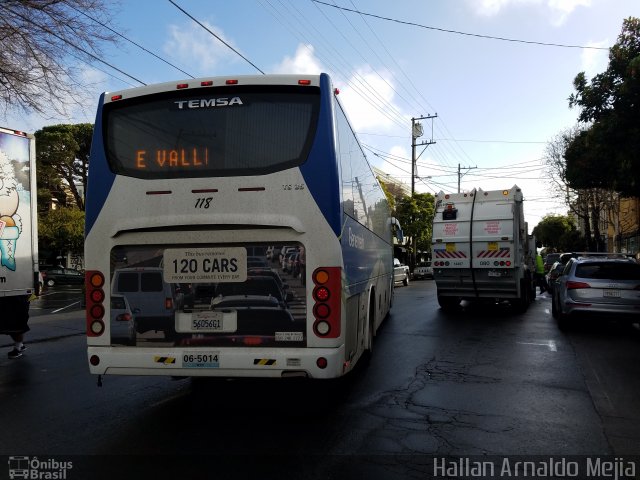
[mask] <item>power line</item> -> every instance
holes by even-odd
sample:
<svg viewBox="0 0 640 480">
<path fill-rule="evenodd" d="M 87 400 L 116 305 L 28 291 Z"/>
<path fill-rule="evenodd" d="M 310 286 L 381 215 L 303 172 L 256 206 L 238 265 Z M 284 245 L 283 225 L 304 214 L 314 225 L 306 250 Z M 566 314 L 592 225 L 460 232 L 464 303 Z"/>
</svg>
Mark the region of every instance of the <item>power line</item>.
<svg viewBox="0 0 640 480">
<path fill-rule="evenodd" d="M 2 8 L 21 18 L 25 21 L 39 28 L 50 35 L 60 40 L 75 49 L 83 53 L 94 60 L 104 64 L 113 69 L 134 80 L 142 85 L 146 85 L 146 83 L 120 69 L 109 63 L 83 48 L 73 43 L 67 39 L 55 33 L 44 26 L 39 24 L 30 18 L 28 18 L 8 7 L 5 4 L 0 6 Z"/>
<path fill-rule="evenodd" d="M 265 72 L 258 67 L 247 58 L 226 42 L 193 16 L 177 4 L 172 0 L 167 0 L 172 4 L 178 9 L 204 29 L 213 36 L 226 46 L 243 59 L 257 70 L 262 74 L 265 75 Z"/>
<path fill-rule="evenodd" d="M 368 13 L 331 4 L 318 0 L 311 0 L 312 2 L 341 10 L 368 16 L 379 19 L 393 22 L 441 32 L 488 39 L 519 43 L 567 48 L 591 49 L 600 50 L 609 50 L 609 47 L 600 47 L 562 44 L 516 39 L 465 32 L 459 31 L 424 25 L 412 22 L 405 21 Z"/>
<path fill-rule="evenodd" d="M 195 78 L 195 77 L 151 51 L 139 44 L 117 31 L 95 18 L 80 10 L 76 8 L 71 5 L 69 5 L 72 9 L 112 32 L 117 35 L 158 59 L 170 66 L 183 73 L 191 78 Z"/>
</svg>

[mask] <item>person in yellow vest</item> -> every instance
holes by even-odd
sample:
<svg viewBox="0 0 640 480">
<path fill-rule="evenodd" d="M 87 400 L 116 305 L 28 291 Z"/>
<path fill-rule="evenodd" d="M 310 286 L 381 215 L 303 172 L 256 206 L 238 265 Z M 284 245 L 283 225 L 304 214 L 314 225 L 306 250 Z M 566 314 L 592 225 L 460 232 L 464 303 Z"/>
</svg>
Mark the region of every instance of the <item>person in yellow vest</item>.
<svg viewBox="0 0 640 480">
<path fill-rule="evenodd" d="M 536 273 L 535 275 L 536 279 L 536 283 L 540 288 L 540 294 L 541 294 L 548 290 L 548 286 L 545 275 L 544 264 L 543 258 L 540 254 L 536 254 Z"/>
</svg>

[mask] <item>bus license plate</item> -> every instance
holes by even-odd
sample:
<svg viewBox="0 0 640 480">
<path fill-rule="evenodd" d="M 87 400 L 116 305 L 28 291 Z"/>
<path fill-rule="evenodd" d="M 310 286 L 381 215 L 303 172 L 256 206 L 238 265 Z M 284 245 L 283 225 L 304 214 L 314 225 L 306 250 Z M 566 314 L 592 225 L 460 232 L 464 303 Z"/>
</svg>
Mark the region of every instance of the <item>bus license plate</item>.
<svg viewBox="0 0 640 480">
<path fill-rule="evenodd" d="M 219 361 L 220 354 L 216 351 L 212 352 L 194 351 L 185 351 L 182 356 L 182 368 L 220 368 Z"/>
<path fill-rule="evenodd" d="M 607 297 L 620 298 L 621 296 L 621 291 L 619 290 L 603 290 L 603 297 Z"/>
</svg>

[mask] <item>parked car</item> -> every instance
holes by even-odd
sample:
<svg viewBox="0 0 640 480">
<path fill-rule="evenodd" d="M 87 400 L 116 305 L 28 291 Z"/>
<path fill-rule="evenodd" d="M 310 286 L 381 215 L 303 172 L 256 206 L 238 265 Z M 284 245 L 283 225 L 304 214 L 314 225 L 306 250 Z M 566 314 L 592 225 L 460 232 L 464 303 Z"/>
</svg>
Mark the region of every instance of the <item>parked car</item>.
<svg viewBox="0 0 640 480">
<path fill-rule="evenodd" d="M 419 262 L 414 270 L 413 275 L 413 279 L 433 278 L 433 270 L 431 262 L 427 261 L 428 262 Z"/>
<path fill-rule="evenodd" d="M 571 321 L 582 316 L 590 315 L 605 316 L 621 320 L 626 319 L 634 322 L 638 322 L 640 311 L 640 264 L 626 256 L 611 254 L 589 254 L 589 256 L 579 256 L 570 259 L 558 279 L 554 289 L 552 300 L 552 314 L 558 321 L 560 327 L 565 329 Z"/>
<path fill-rule="evenodd" d="M 136 345 L 136 326 L 135 317 L 128 301 L 124 295 L 112 294 L 110 302 L 110 309 L 111 313 L 110 324 L 111 337 L 112 343 L 117 344 Z"/>
<path fill-rule="evenodd" d="M 136 325 L 138 333 L 144 333 L 148 331 L 163 331 L 166 338 L 171 339 L 175 338 L 175 310 L 176 306 L 174 286 L 164 281 L 162 268 L 156 267 L 128 267 L 115 270 L 111 287 L 112 293 L 125 295 L 130 304 L 132 311 L 136 318 Z"/>
<path fill-rule="evenodd" d="M 84 273 L 78 270 L 58 267 L 41 272 L 42 274 L 44 284 L 51 287 L 57 284 L 60 285 L 83 285 L 85 276 Z"/>
<path fill-rule="evenodd" d="M 546 275 L 548 273 L 555 262 L 560 260 L 560 253 L 549 253 L 545 256 L 544 261 L 544 269 Z"/>
<path fill-rule="evenodd" d="M 223 297 L 241 295 L 247 295 L 270 296 L 276 298 L 281 305 L 286 308 L 288 302 L 293 299 L 293 292 L 281 290 L 275 279 L 270 276 L 248 276 L 246 282 L 237 282 L 221 283 L 216 286 L 215 293 L 216 297 L 221 296 Z"/>
<path fill-rule="evenodd" d="M 560 261 L 556 261 L 552 266 L 546 276 L 547 278 L 547 284 L 549 292 L 552 294 L 555 287 L 555 282 L 556 284 L 557 279 L 562 272 L 566 264 Z"/>
<path fill-rule="evenodd" d="M 394 283 L 403 283 L 404 287 L 409 285 L 409 280 L 410 274 L 408 266 L 403 264 L 396 258 L 394 258 Z"/>
</svg>

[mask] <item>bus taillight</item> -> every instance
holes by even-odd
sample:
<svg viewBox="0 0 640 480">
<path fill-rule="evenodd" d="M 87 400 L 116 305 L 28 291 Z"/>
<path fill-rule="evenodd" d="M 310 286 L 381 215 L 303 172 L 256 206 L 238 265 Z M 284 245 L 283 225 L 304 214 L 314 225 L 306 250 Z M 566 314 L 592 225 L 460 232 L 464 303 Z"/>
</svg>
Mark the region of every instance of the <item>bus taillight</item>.
<svg viewBox="0 0 640 480">
<path fill-rule="evenodd" d="M 98 271 L 87 271 L 85 274 L 85 286 L 86 312 L 87 336 L 92 337 L 96 337 L 102 335 L 105 329 L 104 319 L 105 309 L 104 305 L 105 295 L 103 288 L 105 281 L 104 275 Z"/>
<path fill-rule="evenodd" d="M 324 338 L 336 338 L 340 335 L 341 329 L 341 271 L 340 267 L 320 267 L 313 272 L 312 279 L 315 286 L 312 294 L 314 302 L 313 311 L 315 319 L 313 326 L 314 333 L 318 336 Z"/>
</svg>

